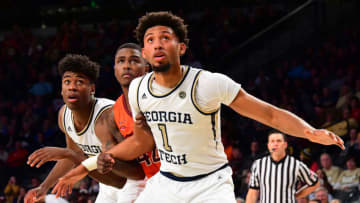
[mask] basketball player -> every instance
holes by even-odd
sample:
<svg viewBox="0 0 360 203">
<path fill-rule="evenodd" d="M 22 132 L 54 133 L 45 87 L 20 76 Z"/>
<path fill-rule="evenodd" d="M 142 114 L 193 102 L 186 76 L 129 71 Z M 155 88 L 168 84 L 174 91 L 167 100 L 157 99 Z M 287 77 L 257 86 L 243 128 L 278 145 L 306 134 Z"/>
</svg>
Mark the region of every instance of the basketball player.
<svg viewBox="0 0 360 203">
<path fill-rule="evenodd" d="M 307 139 L 314 142 L 326 145 L 335 144 L 344 149 L 342 139 L 327 130 L 315 129 L 303 120 L 291 113 L 260 100 L 250 95 L 238 84 L 223 74 L 213 73 L 180 64 L 180 56 L 184 54 L 187 48 L 187 28 L 182 19 L 168 12 L 151 12 L 140 18 L 136 31 L 137 38 L 143 47 L 142 52 L 143 57 L 152 65 L 153 72 L 132 81 L 129 90 L 129 101 L 134 119 L 140 119 L 139 112 L 143 113 L 147 123 L 150 127 L 153 136 L 135 127 L 133 136 L 107 151 L 112 156 L 124 160 L 130 160 L 153 148 L 155 143 L 158 149 L 161 162 L 160 172 L 153 176 L 147 183 L 145 189 L 138 198 L 136 202 L 235 202 L 234 188 L 231 176 L 232 172 L 227 160 L 221 140 L 220 131 L 220 104 L 228 105 L 239 114 L 255 120 L 291 135 Z M 83 164 L 79 166 L 65 175 L 54 188 L 52 192 L 58 195 L 66 193 L 66 189 L 74 181 L 88 172 Z M 112 161 L 107 165 L 111 168 Z"/>
<path fill-rule="evenodd" d="M 47 192 L 49 188 L 53 186 L 59 177 L 63 175 L 75 165 L 77 165 L 86 158 L 83 154 L 90 156 L 94 156 L 100 153 L 104 148 L 103 142 L 107 145 L 115 144 L 113 135 L 107 126 L 107 119 L 111 114 L 111 108 L 114 103 L 112 100 L 94 97 L 95 89 L 95 82 L 99 74 L 100 65 L 90 61 L 88 57 L 80 55 L 68 55 L 59 62 L 59 71 L 62 76 L 62 89 L 61 93 L 65 104 L 59 111 L 58 122 L 59 127 L 64 133 L 66 138 L 67 148 L 51 147 L 47 147 L 37 150 L 28 157 L 28 165 L 39 167 L 47 161 L 57 160 L 58 161 L 48 176 L 39 187 L 33 189 L 28 192 L 25 198 L 25 202 L 33 202 L 42 199 Z M 145 177 L 139 164 L 131 162 L 130 163 L 117 161 L 117 165 L 121 170 L 104 175 L 95 172 L 90 173 L 91 177 L 105 184 L 100 184 L 100 190 L 96 202 L 115 202 L 119 201 L 118 195 L 127 192 L 131 192 L 131 186 L 137 183 L 134 181 L 126 181 L 125 177 L 142 180 Z M 130 202 L 135 199 L 128 199 L 124 202 Z M 127 182 L 123 190 L 116 189 L 124 187 L 125 182 Z M 122 194 L 122 198 L 126 195 Z"/>
<path fill-rule="evenodd" d="M 132 43 L 125 43 L 120 46 L 117 50 L 115 57 L 114 64 L 114 70 L 115 76 L 120 85 L 122 89 L 123 93 L 116 101 L 113 107 L 113 116 L 110 117 L 111 119 L 109 126 L 113 131 L 114 134 L 118 134 L 119 130 L 121 135 L 125 138 L 133 134 L 133 127 L 134 123 L 132 117 L 129 103 L 128 98 L 128 93 L 130 82 L 136 77 L 144 75 L 148 70 L 148 65 L 144 58 L 142 57 L 141 52 L 141 48 L 139 45 Z M 137 158 L 138 161 L 141 165 L 147 178 L 149 178 L 159 171 L 160 167 L 160 159 L 159 159 L 156 147 L 155 146 L 152 150 L 144 154 Z M 103 153 L 98 156 L 99 164 L 98 170 L 103 173 L 107 173 L 106 169 L 100 166 L 106 163 L 107 158 L 108 160 L 107 154 Z"/>
</svg>

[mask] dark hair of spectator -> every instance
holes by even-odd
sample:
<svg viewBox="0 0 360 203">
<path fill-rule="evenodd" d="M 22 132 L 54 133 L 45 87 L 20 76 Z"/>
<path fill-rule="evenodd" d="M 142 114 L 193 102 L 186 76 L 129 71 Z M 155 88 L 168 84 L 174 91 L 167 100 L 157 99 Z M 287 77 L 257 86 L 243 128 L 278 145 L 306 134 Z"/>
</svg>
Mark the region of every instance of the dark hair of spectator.
<svg viewBox="0 0 360 203">
<path fill-rule="evenodd" d="M 91 83 L 95 83 L 95 82 L 99 76 L 100 69 L 100 65 L 95 62 L 91 61 L 87 56 L 74 54 L 68 54 L 63 58 L 62 58 L 58 64 L 58 70 L 60 75 L 62 76 L 67 71 L 84 74 L 84 75 L 88 77 Z"/>
</svg>

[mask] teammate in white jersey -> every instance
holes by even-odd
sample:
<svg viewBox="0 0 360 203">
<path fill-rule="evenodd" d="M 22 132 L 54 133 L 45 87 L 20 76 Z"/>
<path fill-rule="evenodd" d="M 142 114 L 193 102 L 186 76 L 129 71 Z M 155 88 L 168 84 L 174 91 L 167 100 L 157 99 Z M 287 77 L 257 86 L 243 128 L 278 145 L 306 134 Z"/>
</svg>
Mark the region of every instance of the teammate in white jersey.
<svg viewBox="0 0 360 203">
<path fill-rule="evenodd" d="M 65 105 L 60 109 L 58 117 L 58 123 L 59 127 L 64 133 L 66 138 L 67 148 L 53 147 L 47 147 L 39 149 L 30 155 L 28 159 L 28 165 L 33 166 L 40 167 L 44 162 L 57 160 L 58 161 L 48 176 L 39 187 L 33 189 L 28 192 L 25 198 L 25 202 L 32 202 L 37 201 L 44 197 L 50 187 L 54 185 L 58 179 L 76 165 L 77 165 L 88 156 L 94 156 L 106 150 L 105 145 L 110 143 L 115 144 L 113 139 L 117 136 L 107 131 L 109 128 L 106 122 L 108 117 L 112 115 L 110 110 L 115 101 L 107 99 L 94 97 L 95 89 L 95 82 L 99 74 L 99 65 L 89 60 L 88 57 L 80 55 L 68 55 L 59 62 L 59 71 L 62 78 L 62 94 Z M 135 197 L 131 197 L 133 186 L 137 183 L 133 180 L 127 181 L 125 177 L 136 179 L 143 179 L 144 175 L 140 166 L 135 162 L 118 162 L 116 166 L 122 169 L 105 175 L 95 172 L 89 173 L 91 177 L 105 184 L 100 184 L 100 188 L 96 202 L 129 202 L 133 201 Z M 118 137 L 122 137 L 119 133 Z"/>
<path fill-rule="evenodd" d="M 160 173 L 158 173 L 148 181 L 145 189 L 136 202 L 235 202 L 234 188 L 231 176 L 232 172 L 227 162 L 221 141 L 219 112 L 221 104 L 227 105 L 240 114 L 291 135 L 307 139 L 314 142 L 326 145 L 335 144 L 344 149 L 342 139 L 329 131 L 321 129 L 315 129 L 303 120 L 291 113 L 260 100 L 250 95 L 238 84 L 225 75 L 205 71 L 180 65 L 180 56 L 184 54 L 187 48 L 187 27 L 181 18 L 168 12 L 151 12 L 140 18 L 136 31 L 137 38 L 143 47 L 142 52 L 143 56 L 152 66 L 153 72 L 135 80 L 131 83 L 129 91 L 129 99 L 134 119 L 139 112 L 143 113 L 150 128 L 153 136 L 146 132 L 135 129 L 134 135 L 106 152 L 122 160 L 130 160 L 151 149 L 156 143 L 161 161 Z M 65 192 L 67 187 L 75 180 L 83 176 L 88 172 L 82 164 L 70 172 L 55 186 L 57 195 Z M 109 161 L 108 165 L 111 169 L 113 161 Z"/>
</svg>

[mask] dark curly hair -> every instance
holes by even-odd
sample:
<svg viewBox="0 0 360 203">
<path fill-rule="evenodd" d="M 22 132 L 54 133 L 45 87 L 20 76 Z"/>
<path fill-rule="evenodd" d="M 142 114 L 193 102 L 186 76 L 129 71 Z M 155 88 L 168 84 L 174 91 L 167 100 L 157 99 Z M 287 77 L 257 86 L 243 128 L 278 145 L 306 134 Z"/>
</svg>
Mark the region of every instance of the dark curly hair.
<svg viewBox="0 0 360 203">
<path fill-rule="evenodd" d="M 188 47 L 189 40 L 187 35 L 188 31 L 183 19 L 167 11 L 161 11 L 157 12 L 152 12 L 148 13 L 140 18 L 139 21 L 138 25 L 135 30 L 136 37 L 138 41 L 141 45 L 143 48 L 144 44 L 144 36 L 147 29 L 154 26 L 160 25 L 170 27 L 174 32 L 177 37 L 178 37 L 179 41 L 185 43 Z"/>
<path fill-rule="evenodd" d="M 84 75 L 88 77 L 91 83 L 95 83 L 95 82 L 99 76 L 100 69 L 100 65 L 95 62 L 91 61 L 87 56 L 75 54 L 68 54 L 58 62 L 58 71 L 61 76 L 67 71 L 84 74 Z"/>
</svg>

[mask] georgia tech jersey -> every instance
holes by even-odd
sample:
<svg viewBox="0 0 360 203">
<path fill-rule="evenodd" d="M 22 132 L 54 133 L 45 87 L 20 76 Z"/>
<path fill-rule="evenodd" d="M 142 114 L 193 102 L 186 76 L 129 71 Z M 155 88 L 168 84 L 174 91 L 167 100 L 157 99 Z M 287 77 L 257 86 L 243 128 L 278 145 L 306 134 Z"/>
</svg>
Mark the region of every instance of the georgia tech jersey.
<svg viewBox="0 0 360 203">
<path fill-rule="evenodd" d="M 185 66 L 183 79 L 178 83 L 176 87 L 162 95 L 155 94 L 152 90 L 151 84 L 154 78 L 154 74 L 150 73 L 141 78 L 138 78 L 133 81 L 137 89 L 137 102 L 139 110 L 143 113 L 146 118 L 147 123 L 150 127 L 155 140 L 161 162 L 161 166 L 160 170 L 164 172 L 169 172 L 178 177 L 184 177 L 195 176 L 212 172 L 227 163 L 227 160 L 221 140 L 220 131 L 220 109 L 210 112 L 205 112 L 201 110 L 195 100 L 195 91 L 201 70 Z"/>
<path fill-rule="evenodd" d="M 63 122 L 64 128 L 66 132 L 75 143 L 81 148 L 83 152 L 89 156 L 93 156 L 98 154 L 102 151 L 100 146 L 102 146 L 100 141 L 95 134 L 95 123 L 97 119 L 102 112 L 107 109 L 111 107 L 114 103 L 114 101 L 108 99 L 102 98 L 96 98 L 87 124 L 85 128 L 81 132 L 77 132 L 74 126 L 74 123 L 72 111 L 66 106 L 65 107 L 63 117 Z"/>
</svg>

